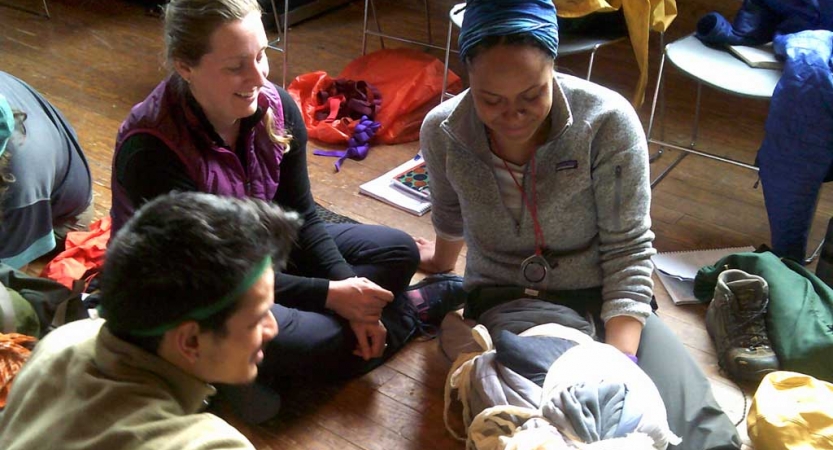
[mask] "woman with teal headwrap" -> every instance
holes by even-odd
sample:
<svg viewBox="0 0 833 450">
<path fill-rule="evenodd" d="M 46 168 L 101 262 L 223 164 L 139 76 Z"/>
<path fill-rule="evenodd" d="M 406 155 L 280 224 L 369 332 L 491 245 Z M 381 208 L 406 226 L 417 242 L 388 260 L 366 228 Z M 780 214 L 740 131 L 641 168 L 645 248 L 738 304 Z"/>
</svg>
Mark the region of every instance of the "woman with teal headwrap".
<svg viewBox="0 0 833 450">
<path fill-rule="evenodd" d="M 632 106 L 619 94 L 590 82 L 553 72 L 558 46 L 558 25 L 553 3 L 545 0 L 469 0 L 459 38 L 459 52 L 469 74 L 470 89 L 434 109 L 425 119 L 421 133 L 421 145 L 431 178 L 435 242 L 418 238 L 422 269 L 432 273 L 452 270 L 465 242 L 467 249 L 464 289 L 469 292 L 464 315 L 475 320 L 491 307 L 525 297 L 563 304 L 595 318 L 600 339 L 624 352 L 652 378 L 664 399 L 672 431 L 684 439 L 678 448 L 695 449 L 739 448 L 740 442 L 734 426 L 714 400 L 708 380 L 674 334 L 652 312 L 652 243 L 648 151 L 642 125 Z"/>
</svg>

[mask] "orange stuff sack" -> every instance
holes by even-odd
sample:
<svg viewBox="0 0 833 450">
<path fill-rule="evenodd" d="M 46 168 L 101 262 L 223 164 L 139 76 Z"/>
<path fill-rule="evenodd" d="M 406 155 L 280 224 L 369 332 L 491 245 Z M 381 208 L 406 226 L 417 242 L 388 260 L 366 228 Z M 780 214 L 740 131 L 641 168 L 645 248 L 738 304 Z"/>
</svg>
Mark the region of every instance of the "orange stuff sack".
<svg viewBox="0 0 833 450">
<path fill-rule="evenodd" d="M 0 409 L 4 408 L 12 385 L 13 380 L 28 359 L 35 344 L 38 340 L 33 337 L 21 334 L 15 333 L 6 334 L 0 333 Z"/>
<path fill-rule="evenodd" d="M 322 71 L 317 71 L 300 75 L 293 80 L 287 89 L 301 110 L 308 133 L 310 139 L 332 144 L 345 144 L 353 133 L 350 125 L 355 126 L 355 121 L 349 118 L 340 118 L 333 121 L 315 120 L 315 114 L 320 106 L 317 101 L 319 92 L 328 90 L 335 80 Z"/>
<path fill-rule="evenodd" d="M 111 224 L 110 215 L 105 217 L 91 224 L 87 232 L 68 232 L 66 240 L 65 250 L 59 254 L 43 268 L 40 276 L 58 281 L 69 289 L 73 289 L 76 280 L 85 280 L 86 284 L 103 268 L 107 244 L 110 238 Z"/>
<path fill-rule="evenodd" d="M 394 144 L 418 140 L 420 126 L 427 113 L 439 103 L 442 86 L 444 64 L 435 57 L 416 50 L 399 48 L 379 50 L 353 60 L 336 78 L 363 81 L 375 86 L 381 94 L 381 105 L 374 120 L 380 123 L 381 127 L 374 137 L 373 143 Z M 318 92 L 327 89 L 334 81 L 324 71 L 302 74 L 294 80 L 287 89 L 300 107 L 310 138 L 332 144 L 346 144 L 352 133 L 357 121 L 350 119 L 340 119 L 329 123 L 315 120 Z M 448 79 L 449 92 L 459 92 L 463 86 L 460 77 L 449 70 Z"/>
</svg>

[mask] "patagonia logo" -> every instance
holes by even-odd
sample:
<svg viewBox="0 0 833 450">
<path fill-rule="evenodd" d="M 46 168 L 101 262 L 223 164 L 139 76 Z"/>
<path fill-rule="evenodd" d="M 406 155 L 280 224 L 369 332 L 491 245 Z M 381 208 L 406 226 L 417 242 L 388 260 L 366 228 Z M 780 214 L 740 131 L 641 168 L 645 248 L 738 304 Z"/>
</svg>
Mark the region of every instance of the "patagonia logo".
<svg viewBox="0 0 833 450">
<path fill-rule="evenodd" d="M 557 162 L 555 170 L 558 171 L 569 170 L 578 168 L 578 164 L 577 160 L 569 160 L 565 161 Z"/>
</svg>

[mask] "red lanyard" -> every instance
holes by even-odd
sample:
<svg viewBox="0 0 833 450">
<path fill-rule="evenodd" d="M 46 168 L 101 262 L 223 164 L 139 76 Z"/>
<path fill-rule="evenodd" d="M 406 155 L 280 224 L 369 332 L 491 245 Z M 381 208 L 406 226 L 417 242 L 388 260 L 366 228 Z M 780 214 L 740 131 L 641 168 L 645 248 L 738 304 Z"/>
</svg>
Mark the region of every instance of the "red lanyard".
<svg viewBox="0 0 833 450">
<path fill-rule="evenodd" d="M 505 159 L 501 156 L 500 151 L 490 134 L 490 142 L 495 149 L 498 150 L 498 156 L 502 161 L 504 166 L 512 178 L 520 193 L 524 204 L 529 210 L 533 221 L 536 249 L 535 251 L 536 255 L 541 256 L 545 245 L 544 234 L 542 229 L 538 220 L 537 211 L 536 169 L 534 153 L 531 159 L 530 164 L 532 187 L 531 185 L 532 197 L 532 202 L 530 203 L 526 195 L 525 191 L 513 172 L 508 165 Z"/>
</svg>

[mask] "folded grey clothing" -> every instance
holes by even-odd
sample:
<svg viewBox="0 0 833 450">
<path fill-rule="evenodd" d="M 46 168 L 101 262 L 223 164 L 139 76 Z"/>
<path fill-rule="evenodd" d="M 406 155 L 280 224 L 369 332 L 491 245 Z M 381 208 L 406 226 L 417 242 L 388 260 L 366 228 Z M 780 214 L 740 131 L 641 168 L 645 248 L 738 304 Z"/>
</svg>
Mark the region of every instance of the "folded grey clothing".
<svg viewBox="0 0 833 450">
<path fill-rule="evenodd" d="M 495 348 L 498 362 L 502 365 L 525 377 L 539 386 L 543 387 L 545 378 L 552 363 L 567 350 L 578 344 L 574 341 L 552 336 L 519 336 L 507 330 L 501 330 L 495 343 Z"/>
<path fill-rule="evenodd" d="M 582 442 L 589 443 L 617 437 L 623 437 L 629 432 L 633 432 L 641 416 L 635 417 L 623 417 L 623 412 L 627 395 L 627 387 L 621 382 L 591 382 L 575 384 L 560 390 L 543 404 L 542 410 L 543 415 L 560 429 L 569 423 L 568 427 Z M 623 420 L 631 426 L 629 430 L 623 430 L 619 422 Z"/>
<path fill-rule="evenodd" d="M 591 321 L 569 307 L 540 300 L 528 298 L 522 298 L 498 305 L 481 314 L 478 320 L 488 329 L 493 340 L 497 342 L 501 330 L 507 330 L 517 335 L 535 326 L 551 323 L 557 324 L 576 329 L 589 335 L 595 337 L 595 329 Z"/>
<path fill-rule="evenodd" d="M 485 409 L 498 405 L 509 405 L 533 409 L 537 408 L 542 394 L 542 389 L 530 380 L 497 363 L 495 352 L 488 352 L 473 361 L 474 366 L 471 374 L 478 374 L 472 380 L 469 402 L 472 418 Z"/>
</svg>

